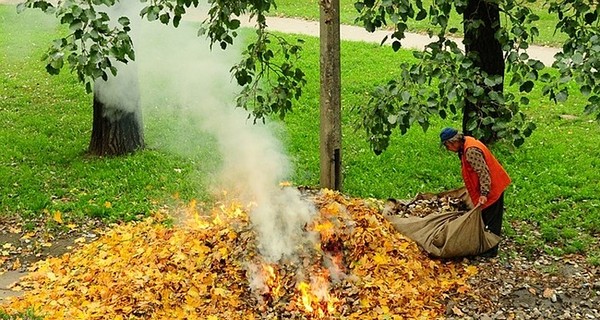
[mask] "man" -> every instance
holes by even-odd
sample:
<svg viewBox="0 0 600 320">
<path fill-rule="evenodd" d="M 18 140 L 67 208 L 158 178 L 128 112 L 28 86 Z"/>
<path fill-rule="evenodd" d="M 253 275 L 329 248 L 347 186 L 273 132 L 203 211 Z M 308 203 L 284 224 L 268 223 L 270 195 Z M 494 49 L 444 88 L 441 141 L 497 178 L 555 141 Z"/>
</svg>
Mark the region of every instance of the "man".
<svg viewBox="0 0 600 320">
<path fill-rule="evenodd" d="M 465 136 L 460 132 L 453 128 L 444 128 L 440 134 L 440 138 L 447 150 L 458 153 L 461 163 L 462 176 L 469 195 L 474 205 L 481 207 L 483 221 L 487 229 L 500 237 L 501 234 L 502 220 L 504 208 L 504 191 L 511 182 L 510 178 L 502 166 L 483 143 L 473 137 Z M 498 250 L 498 246 L 497 246 L 483 253 L 482 256 L 489 257 L 493 257 L 497 256 Z"/>
</svg>

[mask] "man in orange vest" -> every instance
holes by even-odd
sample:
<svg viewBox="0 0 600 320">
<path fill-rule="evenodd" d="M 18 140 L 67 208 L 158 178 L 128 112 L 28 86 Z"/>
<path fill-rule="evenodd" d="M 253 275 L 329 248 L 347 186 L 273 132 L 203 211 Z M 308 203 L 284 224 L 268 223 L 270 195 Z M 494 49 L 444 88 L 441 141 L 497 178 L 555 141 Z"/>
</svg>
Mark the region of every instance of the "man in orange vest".
<svg viewBox="0 0 600 320">
<path fill-rule="evenodd" d="M 461 163 L 462 176 L 469 195 L 474 205 L 479 205 L 482 210 L 482 217 L 485 225 L 488 230 L 499 236 L 501 235 L 502 220 L 504 208 L 504 191 L 511 182 L 510 178 L 502 166 L 485 145 L 480 141 L 472 137 L 464 135 L 454 128 L 444 128 L 440 134 L 440 138 L 447 150 L 458 153 Z M 483 253 L 482 256 L 491 257 L 497 256 L 498 246 L 497 246 Z"/>
</svg>

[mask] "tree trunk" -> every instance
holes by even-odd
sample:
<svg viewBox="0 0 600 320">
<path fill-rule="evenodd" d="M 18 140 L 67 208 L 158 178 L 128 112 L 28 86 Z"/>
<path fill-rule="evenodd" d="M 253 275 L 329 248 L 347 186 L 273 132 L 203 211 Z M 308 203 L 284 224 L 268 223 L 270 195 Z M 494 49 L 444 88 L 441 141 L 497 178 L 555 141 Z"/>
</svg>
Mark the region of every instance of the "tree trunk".
<svg viewBox="0 0 600 320">
<path fill-rule="evenodd" d="M 340 33 L 339 0 L 320 0 L 320 7 L 320 181 L 321 187 L 336 190 L 342 190 L 341 151 L 341 89 L 340 60 Z"/>
<path fill-rule="evenodd" d="M 475 65 L 490 75 L 500 75 L 504 77 L 505 66 L 501 44 L 494 36 L 500 27 L 500 17 L 498 5 L 489 1 L 481 0 L 469 0 L 464 15 L 464 25 L 465 35 L 464 42 L 467 55 L 474 53 L 479 57 L 474 59 Z M 472 119 L 476 121 L 479 128 L 486 127 L 481 121 L 481 110 L 482 103 L 488 103 L 480 100 L 475 104 L 466 99 L 463 111 L 463 133 L 471 135 L 472 131 L 468 129 L 467 123 Z M 482 79 L 478 85 L 484 88 L 486 94 L 493 90 L 499 92 L 503 92 L 503 82 L 495 87 L 489 87 L 484 84 Z M 481 137 L 484 142 L 493 142 L 496 138 L 495 134 L 489 136 Z M 479 20 L 483 23 L 477 28 L 469 28 L 470 23 L 475 20 Z M 491 128 L 492 124 L 488 124 L 484 132 L 493 132 Z M 496 117 L 493 113 L 491 116 Z"/>
<path fill-rule="evenodd" d="M 139 108 L 135 112 L 127 111 L 115 108 L 106 104 L 99 99 L 96 93 L 94 93 L 93 110 L 93 121 L 92 134 L 88 152 L 93 155 L 102 156 L 116 156 L 131 153 L 143 148 L 144 144 L 143 133 Z"/>
</svg>

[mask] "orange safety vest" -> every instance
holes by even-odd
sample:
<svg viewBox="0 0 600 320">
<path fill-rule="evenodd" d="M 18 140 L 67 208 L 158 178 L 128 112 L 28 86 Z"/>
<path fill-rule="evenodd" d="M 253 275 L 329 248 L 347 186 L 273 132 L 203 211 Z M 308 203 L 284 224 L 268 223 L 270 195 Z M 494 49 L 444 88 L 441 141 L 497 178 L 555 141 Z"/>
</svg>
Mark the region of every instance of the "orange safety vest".
<svg viewBox="0 0 600 320">
<path fill-rule="evenodd" d="M 484 144 L 478 140 L 469 136 L 465 136 L 461 159 L 462 175 L 466 187 L 471 199 L 474 204 L 477 204 L 480 196 L 480 184 L 478 175 L 466 159 L 466 151 L 468 148 L 475 147 L 479 149 L 483 152 L 484 158 L 490 174 L 491 182 L 490 190 L 487 196 L 487 202 L 482 205 L 482 210 L 496 202 L 507 187 L 510 184 L 511 180 L 507 173 L 498 161 Z"/>
</svg>

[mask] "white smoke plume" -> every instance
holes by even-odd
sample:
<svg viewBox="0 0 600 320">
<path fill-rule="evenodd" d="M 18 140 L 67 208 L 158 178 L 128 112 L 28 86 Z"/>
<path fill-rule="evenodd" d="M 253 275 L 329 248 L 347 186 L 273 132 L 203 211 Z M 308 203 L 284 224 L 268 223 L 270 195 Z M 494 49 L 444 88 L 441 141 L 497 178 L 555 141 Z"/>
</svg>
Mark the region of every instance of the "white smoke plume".
<svg viewBox="0 0 600 320">
<path fill-rule="evenodd" d="M 132 28 L 139 28 L 132 34 L 139 72 L 144 116 L 156 113 L 171 117 L 163 120 L 180 127 L 180 133 L 172 137 L 200 136 L 199 131 L 212 136 L 217 146 L 222 162 L 214 187 L 236 192 L 244 201 L 255 202 L 257 206 L 250 214 L 251 221 L 255 227 L 259 237 L 259 248 L 267 260 L 276 261 L 285 257 L 293 257 L 298 245 L 307 240 L 308 235 L 304 230 L 305 225 L 311 221 L 315 213 L 314 206 L 301 198 L 298 189 L 279 187 L 279 183 L 289 177 L 292 168 L 280 142 L 274 137 L 272 130 L 278 130 L 275 124 L 253 124 L 246 111 L 234 107 L 235 94 L 241 89 L 233 82 L 229 69 L 242 57 L 236 47 L 223 51 L 216 44 L 214 51 L 210 51 L 208 40 L 197 37 L 198 23 L 182 23 L 177 29 L 156 22 L 134 21 L 139 8 L 123 8 L 132 21 Z M 121 90 L 125 92 L 133 89 L 123 82 L 110 88 L 110 96 L 118 98 Z M 184 139 L 188 143 L 202 143 Z M 180 141 L 175 140 L 171 142 L 180 145 Z M 159 145 L 167 143 L 162 140 Z M 244 40 L 237 38 L 238 43 Z"/>
<path fill-rule="evenodd" d="M 130 61 L 126 64 L 115 60 L 113 66 L 118 70 L 117 77 L 113 77 L 110 73 L 108 80 L 98 79 L 94 82 L 94 96 L 104 105 L 103 116 L 117 122 L 122 115 L 133 113 L 138 117 L 138 121 L 141 121 L 140 97 L 139 84 L 139 71 L 136 61 Z M 130 17 L 132 29 L 131 34 L 132 38 L 140 37 L 137 34 L 141 28 L 142 22 L 138 14 L 139 10 L 139 3 L 134 2 L 127 5 L 119 2 L 112 7 L 101 6 L 104 10 L 111 18 L 109 25 L 114 27 L 117 23 L 117 19 L 122 16 L 126 16 Z M 138 7 L 131 5 L 137 5 Z"/>
<path fill-rule="evenodd" d="M 101 79 L 95 81 L 94 86 L 94 96 L 104 104 L 103 116 L 117 122 L 123 114 L 141 112 L 140 107 L 138 72 L 137 65 L 134 60 L 126 64 L 117 61 L 115 66 L 118 71 L 118 77 L 110 77 L 105 81 Z M 127 90 L 122 90 L 122 88 L 127 88 Z"/>
</svg>

